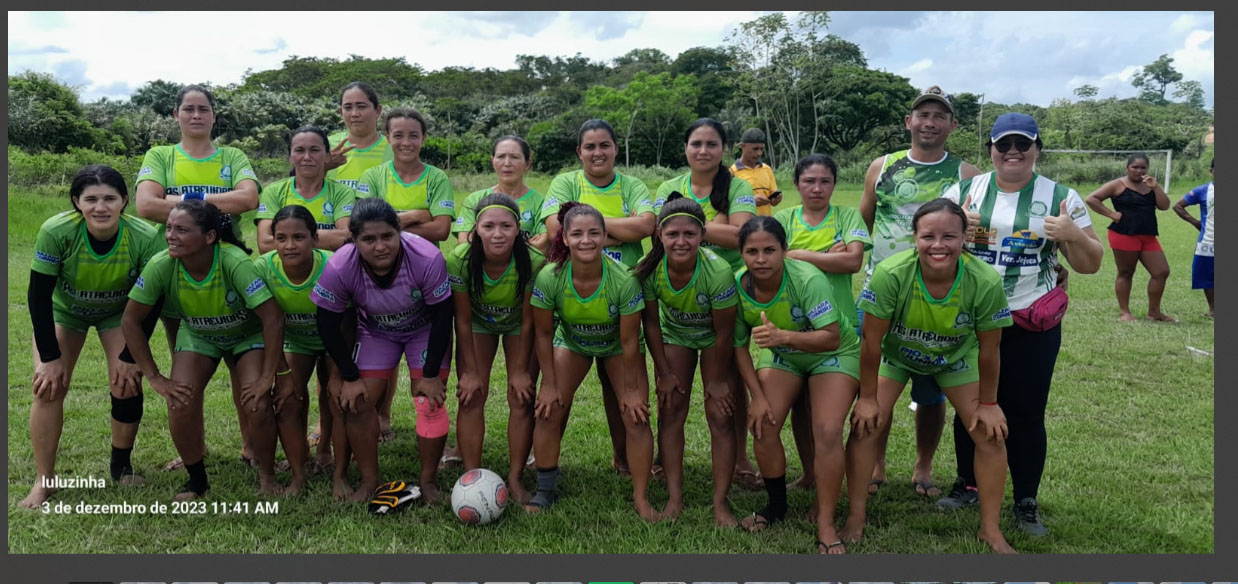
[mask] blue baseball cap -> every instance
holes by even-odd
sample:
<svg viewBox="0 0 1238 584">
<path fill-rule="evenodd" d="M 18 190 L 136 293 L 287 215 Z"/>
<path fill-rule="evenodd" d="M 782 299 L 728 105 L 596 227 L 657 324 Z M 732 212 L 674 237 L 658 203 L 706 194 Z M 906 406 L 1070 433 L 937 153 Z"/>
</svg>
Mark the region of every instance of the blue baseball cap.
<svg viewBox="0 0 1238 584">
<path fill-rule="evenodd" d="M 1033 117 L 1027 114 L 1011 112 L 1003 114 L 996 119 L 990 133 L 990 141 L 996 141 L 1009 134 L 1018 134 L 1026 137 L 1031 140 L 1036 140 L 1038 136 L 1038 127 Z"/>
</svg>

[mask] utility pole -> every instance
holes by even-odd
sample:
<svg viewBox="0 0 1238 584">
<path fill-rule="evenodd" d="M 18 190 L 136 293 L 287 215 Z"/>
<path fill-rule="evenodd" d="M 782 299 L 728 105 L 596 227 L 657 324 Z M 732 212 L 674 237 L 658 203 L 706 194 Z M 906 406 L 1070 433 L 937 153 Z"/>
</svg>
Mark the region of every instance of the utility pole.
<svg viewBox="0 0 1238 584">
<path fill-rule="evenodd" d="M 985 94 L 980 94 L 980 108 L 977 122 L 978 130 L 978 162 L 983 161 L 984 157 L 983 147 L 984 141 L 983 137 L 984 133 L 983 128 L 983 112 L 985 101 Z"/>
</svg>

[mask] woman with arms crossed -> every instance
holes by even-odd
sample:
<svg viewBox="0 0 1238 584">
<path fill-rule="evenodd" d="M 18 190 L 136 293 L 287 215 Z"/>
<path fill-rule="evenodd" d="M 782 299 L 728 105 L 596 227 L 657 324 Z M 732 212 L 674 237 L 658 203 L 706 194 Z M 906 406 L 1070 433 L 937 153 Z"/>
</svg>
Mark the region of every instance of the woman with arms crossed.
<svg viewBox="0 0 1238 584">
<path fill-rule="evenodd" d="M 538 273 L 531 298 L 539 363 L 544 364 L 542 385 L 537 397 L 534 437 L 537 471 L 537 492 L 524 509 L 535 513 L 555 503 L 560 449 L 566 418 L 577 390 L 595 360 L 608 371 L 609 378 L 617 381 L 615 401 L 619 403 L 626 443 L 627 463 L 631 469 L 634 505 L 639 515 L 648 522 L 659 521 L 660 515 L 646 498 L 653 452 L 653 440 L 649 422 L 647 369 L 640 348 L 641 311 L 644 305 L 639 284 L 623 265 L 603 253 L 608 237 L 603 216 L 587 204 L 569 202 L 561 206 L 555 222 L 556 234 L 546 266 Z"/>
<path fill-rule="evenodd" d="M 732 361 L 730 342 L 733 335 L 737 300 L 733 273 L 727 261 L 702 246 L 707 216 L 699 204 L 673 191 L 662 206 L 652 248 L 635 269 L 636 276 L 643 284 L 645 303 L 643 320 L 646 341 L 654 362 L 659 414 L 658 440 L 669 491 L 669 501 L 662 515 L 674 521 L 683 509 L 684 430 L 698 355 L 705 392 L 705 409 L 711 437 L 714 491 L 712 503 L 715 521 L 721 527 L 737 526 L 726 499 L 736 459 L 735 431 L 732 420 L 735 403 L 726 379 L 727 369 Z"/>
<path fill-rule="evenodd" d="M 520 224 L 520 209 L 511 197 L 498 193 L 485 196 L 470 213 L 477 218 L 466 239 L 445 256 L 455 307 L 455 328 L 458 339 L 457 363 L 459 400 L 457 434 L 465 469 L 480 468 L 485 429 L 484 408 L 489 392 L 491 371 L 501 337 L 506 357 L 507 379 L 509 472 L 508 487 L 518 502 L 526 503 L 530 496 L 521 483 L 521 474 L 532 448 L 534 424 L 534 380 L 538 373 L 533 353 L 533 321 L 530 302 L 533 279 L 546 260 L 542 254 L 530 246 Z"/>
<path fill-rule="evenodd" d="M 742 521 L 742 526 L 755 533 L 786 517 L 785 451 L 779 435 L 787 416 L 805 383 L 810 394 L 816 495 L 817 551 L 823 554 L 846 553 L 834 525 L 834 511 L 840 495 L 845 469 L 850 494 L 862 490 L 867 481 L 843 447 L 843 426 L 859 386 L 859 342 L 851 325 L 843 317 L 851 305 L 840 305 L 825 275 L 811 264 L 786 257 L 786 233 L 773 217 L 759 216 L 746 223 L 739 233 L 740 249 L 747 267 L 736 276 L 741 308 L 735 329 L 734 354 L 742 378 L 752 396 L 748 421 L 756 442 L 754 448 L 769 497 L 768 505 Z M 760 347 L 760 357 L 754 367 L 749 347 L 752 340 Z"/>
<path fill-rule="evenodd" d="M 367 501 L 380 482 L 378 472 L 379 426 L 377 409 L 403 354 L 409 366 L 416 409 L 421 492 L 428 504 L 438 501 L 436 471 L 450 425 L 444 405 L 444 383 L 449 371 L 452 307 L 445 263 L 436 245 L 416 235 L 401 232 L 396 211 L 382 199 L 364 199 L 356 203 L 350 224 L 353 242 L 342 247 L 331 258 L 309 297 L 317 306 L 317 327 L 325 348 L 338 367 L 342 383 L 338 399 L 332 399 L 333 415 L 347 439 L 336 438 L 334 494 L 338 500 Z M 339 332 L 348 304 L 357 305 L 358 323 L 357 343 L 351 352 Z M 355 492 L 347 480 L 349 457 L 356 458 L 362 481 Z"/>
<path fill-rule="evenodd" d="M 276 427 L 270 396 L 271 387 L 289 382 L 282 352 L 283 314 L 247 254 L 251 251 L 236 239 L 230 217 L 207 201 L 187 200 L 177 203 L 166 221 L 167 249 L 153 256 L 130 292 L 122 323 L 126 343 L 152 388 L 166 399 L 171 436 L 190 478 L 176 500 L 190 500 L 203 496 L 210 487 L 203 460 L 205 452 L 203 406 L 205 388 L 222 357 L 232 375 L 234 400 L 239 406 L 244 439 L 250 441 L 259 471 L 260 493 L 268 494 L 280 492 L 274 473 Z M 166 302 L 183 321 L 177 333 L 170 377 L 163 377 L 154 360 L 141 324 L 160 301 Z"/>
<path fill-rule="evenodd" d="M 878 436 L 890 425 L 895 404 L 912 374 L 932 375 L 966 424 L 976 443 L 975 463 L 981 506 L 981 527 L 977 536 L 998 553 L 1014 553 L 999 529 L 999 516 L 1005 481 L 1005 417 L 997 403 L 1000 330 L 1013 324 L 1000 279 L 984 262 L 962 252 L 967 217 L 959 206 L 946 199 L 936 199 L 921 206 L 911 221 L 916 248 L 901 251 L 879 263 L 858 304 L 866 312 L 861 357 L 861 389 L 853 417 L 853 434 L 862 439 L 852 445 L 862 478 L 870 476 L 877 459 Z M 848 541 L 858 541 L 863 536 L 867 490 L 850 491 L 854 503 L 842 535 Z"/>
<path fill-rule="evenodd" d="M 64 400 L 89 329 L 95 327 L 106 356 L 111 400 L 111 458 L 110 469 L 113 480 L 124 485 L 142 484 L 142 478 L 134 474 L 130 459 L 143 409 L 140 372 L 125 348 L 123 335 L 119 327 L 127 295 L 139 273 L 158 249 L 157 232 L 150 224 L 123 213 L 128 203 L 128 190 L 121 174 L 109 166 L 93 165 L 79 170 L 68 189 L 73 210 L 60 213 L 44 222 L 35 238 L 35 256 L 31 266 L 28 301 L 35 343 L 34 398 L 30 413 L 30 435 L 38 473 L 33 487 L 20 506 L 37 509 L 55 491 L 43 483 L 54 478 L 59 439 L 64 425 Z M 154 326 L 153 317 L 146 326 Z"/>
</svg>

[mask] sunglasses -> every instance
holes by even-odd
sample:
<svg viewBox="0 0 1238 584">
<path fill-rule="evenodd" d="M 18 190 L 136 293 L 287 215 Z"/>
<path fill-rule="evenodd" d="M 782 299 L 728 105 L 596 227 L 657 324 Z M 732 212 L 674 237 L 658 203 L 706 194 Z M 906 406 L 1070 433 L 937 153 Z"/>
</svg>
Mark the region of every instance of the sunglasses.
<svg viewBox="0 0 1238 584">
<path fill-rule="evenodd" d="M 991 144 L 996 148 L 999 153 L 1007 153 L 1013 147 L 1020 153 L 1027 152 L 1035 142 L 1024 137 L 1016 137 L 1014 138 L 1003 138 Z"/>
</svg>

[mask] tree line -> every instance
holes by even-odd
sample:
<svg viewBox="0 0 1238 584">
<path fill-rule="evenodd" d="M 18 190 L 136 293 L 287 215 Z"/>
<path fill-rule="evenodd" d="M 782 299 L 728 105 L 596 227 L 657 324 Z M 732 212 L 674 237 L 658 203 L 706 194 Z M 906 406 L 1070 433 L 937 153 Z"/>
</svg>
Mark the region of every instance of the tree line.
<svg viewBox="0 0 1238 584">
<path fill-rule="evenodd" d="M 602 117 L 617 129 L 624 165 L 681 166 L 682 130 L 696 117 L 712 117 L 725 124 L 733 141 L 745 127 L 760 127 L 769 138 L 766 159 L 776 167 L 812 152 L 825 152 L 848 163 L 908 145 L 902 118 L 919 91 L 906 78 L 869 67 L 861 46 L 828 32 L 829 12 L 805 12 L 793 19 L 776 12 L 736 26 L 724 46 L 691 48 L 673 59 L 657 48 L 637 49 L 606 63 L 582 57 L 519 55 L 513 69 L 450 67 L 430 72 L 402 57 L 374 59 L 353 55 L 346 59 L 291 56 L 277 70 L 247 71 L 239 84 L 210 85 L 217 95 L 215 138 L 256 158 L 286 156 L 289 131 L 307 123 L 332 131 L 344 129 L 337 110 L 340 88 L 351 81 L 367 81 L 378 91 L 383 107 L 413 106 L 429 118 L 429 133 L 421 158 L 437 166 L 464 171 L 486 171 L 493 139 L 505 134 L 524 135 L 535 151 L 534 168 L 550 173 L 573 164 L 577 127 L 588 118 Z M 1205 108 L 1200 83 L 1184 79 L 1165 54 L 1132 79 L 1140 94 L 1134 99 L 1098 98 L 1098 88 L 1086 84 L 1049 105 L 983 103 L 979 95 L 951 87 L 960 128 L 950 137 L 949 150 L 977 159 L 987 126 L 1002 112 L 1017 111 L 1033 115 L 1040 124 L 1047 147 L 1077 149 L 1171 149 L 1188 157 L 1199 156 L 1214 114 Z M 125 100 L 103 99 L 83 104 L 76 90 L 48 74 L 27 72 L 9 76 L 9 143 L 30 152 L 64 152 L 76 147 L 114 155 L 141 156 L 150 146 L 178 141 L 179 130 L 171 116 L 179 84 L 163 80 L 148 81 Z"/>
</svg>

